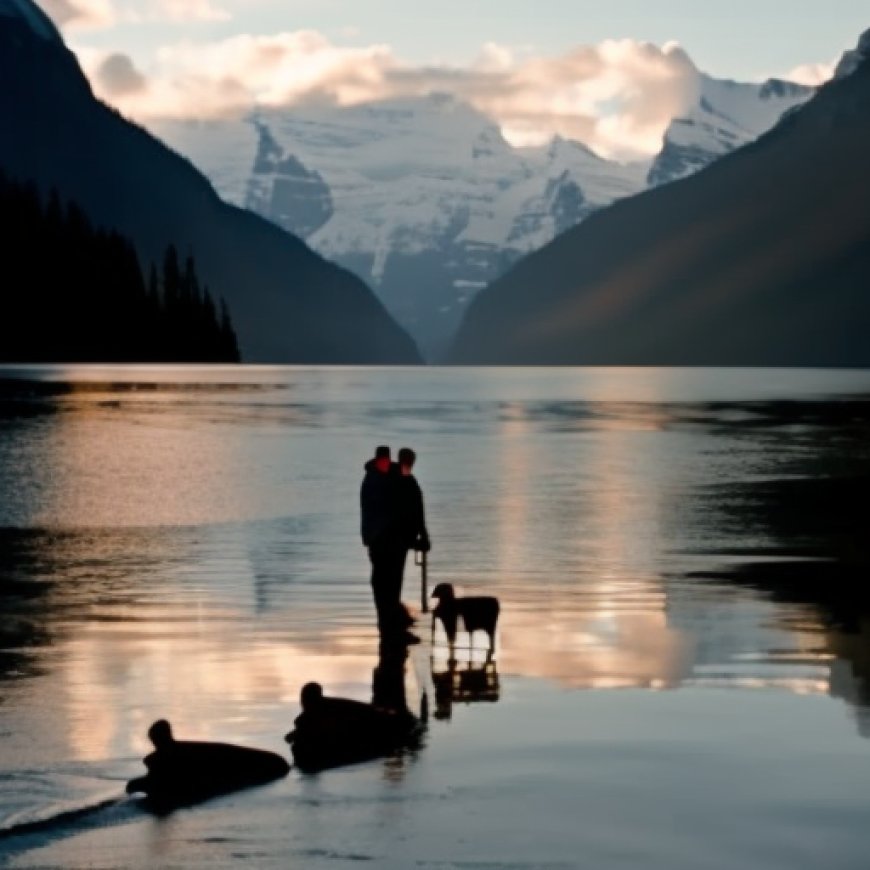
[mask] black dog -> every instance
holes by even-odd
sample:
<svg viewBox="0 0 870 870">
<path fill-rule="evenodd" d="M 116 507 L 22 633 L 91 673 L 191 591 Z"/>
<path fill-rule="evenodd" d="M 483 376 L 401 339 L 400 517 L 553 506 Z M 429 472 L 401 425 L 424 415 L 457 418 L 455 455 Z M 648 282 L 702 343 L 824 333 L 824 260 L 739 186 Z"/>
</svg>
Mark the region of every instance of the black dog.
<svg viewBox="0 0 870 870">
<path fill-rule="evenodd" d="M 476 630 L 484 630 L 489 637 L 490 651 L 494 650 L 494 641 L 497 621 L 501 607 L 497 598 L 490 596 L 456 598 L 452 584 L 447 583 L 439 583 L 432 592 L 432 596 L 440 601 L 433 611 L 432 628 L 433 636 L 436 617 L 442 622 L 451 648 L 454 647 L 457 629 L 457 618 L 461 615 L 465 630 L 470 634 Z"/>
</svg>

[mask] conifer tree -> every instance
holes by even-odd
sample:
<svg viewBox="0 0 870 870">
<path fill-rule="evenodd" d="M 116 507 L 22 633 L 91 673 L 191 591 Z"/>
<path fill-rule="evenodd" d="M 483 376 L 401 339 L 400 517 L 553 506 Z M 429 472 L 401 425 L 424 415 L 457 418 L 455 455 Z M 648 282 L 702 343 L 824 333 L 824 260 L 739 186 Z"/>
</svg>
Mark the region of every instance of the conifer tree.
<svg viewBox="0 0 870 870">
<path fill-rule="evenodd" d="M 153 262 L 149 267 L 147 284 L 133 243 L 116 232 L 97 229 L 76 202 L 64 202 L 56 191 L 51 191 L 44 202 L 35 185 L 10 181 L 0 169 L 0 222 L 5 227 L 0 241 L 7 276 L 21 276 L 0 286 L 0 362 L 213 362 L 238 360 L 238 349 L 228 310 L 222 302 L 219 320 L 210 293 L 201 291 L 193 254 L 187 257 L 182 275 L 175 246 L 168 246 L 163 259 L 162 278 Z"/>
<path fill-rule="evenodd" d="M 224 299 L 221 298 L 220 306 L 221 314 L 220 326 L 221 348 L 221 357 L 229 361 L 239 361 L 240 357 L 236 336 L 233 328 L 228 308 Z"/>
</svg>

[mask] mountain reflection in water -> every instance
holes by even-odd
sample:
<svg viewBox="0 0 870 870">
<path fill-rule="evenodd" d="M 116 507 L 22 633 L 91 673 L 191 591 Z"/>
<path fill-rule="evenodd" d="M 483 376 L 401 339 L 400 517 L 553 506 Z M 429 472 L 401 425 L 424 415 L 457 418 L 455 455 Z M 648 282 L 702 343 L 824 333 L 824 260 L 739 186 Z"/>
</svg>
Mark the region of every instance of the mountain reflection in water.
<svg viewBox="0 0 870 870">
<path fill-rule="evenodd" d="M 442 718 L 457 722 L 461 706 L 487 699 L 500 708 L 514 681 L 536 678 L 568 690 L 626 688 L 657 690 L 734 688 L 834 696 L 849 703 L 865 736 L 870 736 L 870 646 L 862 596 L 849 596 L 846 578 L 833 596 L 824 573 L 866 570 L 867 487 L 870 456 L 870 376 L 862 373 L 603 371 L 418 371 L 262 369 L 81 370 L 8 372 L 0 393 L 0 597 L 0 701 L 5 731 L 3 755 L 18 767 L 60 768 L 74 761 L 116 769 L 147 752 L 146 726 L 165 717 L 190 739 L 224 740 L 276 748 L 297 712 L 300 686 L 314 678 L 330 693 L 370 700 L 377 645 L 366 558 L 358 536 L 358 491 L 363 462 L 380 441 L 415 447 L 433 541 L 429 581 L 450 580 L 462 591 L 497 595 L 503 605 L 494 669 L 453 669 L 436 648 L 428 673 L 408 669 L 414 698 L 434 679 L 453 681 L 449 700 L 442 689 Z M 404 598 L 417 604 L 420 581 L 409 559 Z"/>
</svg>

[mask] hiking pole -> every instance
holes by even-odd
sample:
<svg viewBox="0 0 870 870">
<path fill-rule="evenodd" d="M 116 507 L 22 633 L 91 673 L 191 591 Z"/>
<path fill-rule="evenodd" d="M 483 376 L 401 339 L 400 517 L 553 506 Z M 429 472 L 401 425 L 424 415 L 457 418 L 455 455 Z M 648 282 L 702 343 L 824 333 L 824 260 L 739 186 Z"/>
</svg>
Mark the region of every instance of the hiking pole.
<svg viewBox="0 0 870 870">
<path fill-rule="evenodd" d="M 427 614 L 428 610 L 427 568 L 427 554 L 425 551 L 415 550 L 415 565 L 421 566 L 421 598 L 422 612 Z"/>
</svg>

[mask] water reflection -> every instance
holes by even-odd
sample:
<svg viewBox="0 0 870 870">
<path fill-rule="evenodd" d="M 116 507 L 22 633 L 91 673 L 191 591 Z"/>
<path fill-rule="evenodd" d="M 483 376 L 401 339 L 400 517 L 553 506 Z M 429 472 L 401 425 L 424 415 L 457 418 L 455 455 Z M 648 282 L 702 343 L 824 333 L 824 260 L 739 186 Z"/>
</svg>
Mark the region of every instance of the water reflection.
<svg viewBox="0 0 870 870">
<path fill-rule="evenodd" d="M 855 712 L 861 734 L 870 735 L 870 652 L 866 592 L 868 402 L 679 401 L 666 377 L 643 374 L 633 396 L 606 397 L 617 375 L 602 375 L 591 400 L 561 372 L 554 375 L 558 396 L 523 395 L 540 375 L 494 376 L 493 396 L 464 372 L 413 390 L 398 376 L 350 372 L 279 375 L 261 387 L 118 388 L 106 373 L 82 390 L 46 391 L 27 398 L 6 390 L 0 444 L 0 703 L 4 724 L 4 760 L 24 770 L 77 761 L 121 767 L 147 750 L 143 735 L 153 719 L 168 718 L 193 739 L 220 739 L 276 747 L 297 711 L 300 686 L 315 679 L 331 694 L 401 703 L 409 663 L 382 660 L 373 671 L 377 641 L 357 516 L 360 465 L 389 423 L 392 442 L 417 446 L 434 541 L 430 582 L 454 582 L 459 594 L 493 594 L 502 602 L 497 659 L 448 660 L 438 648 L 413 669 L 417 688 L 431 680 L 437 717 L 448 718 L 453 704 L 504 699 L 514 677 L 540 678 L 573 688 L 744 688 L 841 697 Z M 407 572 L 405 600 L 416 601 L 415 577 Z"/>
<path fill-rule="evenodd" d="M 790 650 L 768 656 L 773 664 L 786 662 L 792 673 L 787 683 L 780 677 L 770 677 L 796 693 L 825 692 L 854 704 L 860 732 L 866 737 L 870 691 L 870 595 L 865 584 L 870 572 L 870 505 L 866 497 L 870 481 L 870 402 L 855 401 L 763 403 L 756 411 L 756 423 L 781 450 L 773 475 L 760 479 L 718 482 L 693 494 L 698 512 L 719 528 L 721 545 L 706 548 L 703 556 L 709 567 L 688 574 L 695 581 L 729 582 L 753 591 L 760 598 L 777 602 L 776 623 L 790 630 L 793 638 Z M 715 670 L 705 676 L 707 681 L 722 679 L 723 675 Z M 757 667 L 751 656 L 743 656 L 747 670 Z M 741 676 L 743 683 L 751 685 L 755 674 Z"/>
<path fill-rule="evenodd" d="M 289 719 L 303 683 L 314 677 L 332 690 L 390 705 L 405 704 L 405 660 L 385 659 L 371 672 L 375 632 L 341 624 L 350 606 L 352 623 L 366 624 L 365 605 L 355 608 L 347 598 L 311 602 L 308 616 L 320 621 L 313 631 L 307 627 L 305 599 L 265 611 L 232 587 L 229 576 L 213 575 L 217 589 L 187 570 L 206 556 L 194 530 L 120 530 L 63 533 L 3 532 L 5 562 L 31 581 L 4 581 L 5 606 L 0 623 L 7 653 L 17 660 L 1 700 L 11 719 L 37 717 L 17 738 L 41 731 L 60 757 L 85 761 L 141 755 L 148 748 L 142 737 L 150 721 L 162 716 L 178 723 L 192 739 L 246 739 L 250 733 L 265 734 L 275 719 Z M 581 590 L 538 585 L 500 589 L 504 615 L 498 651 L 502 671 L 554 680 L 575 688 L 673 688 L 683 686 L 780 688 L 795 692 L 828 692 L 862 706 L 869 703 L 867 634 L 844 633 L 826 622 L 817 607 L 805 603 L 777 612 L 757 590 L 738 594 L 722 585 L 669 583 L 651 578 L 643 581 L 587 583 Z M 501 687 L 495 663 L 482 648 L 462 662 L 436 646 L 431 664 L 437 714 L 447 716 L 449 702 L 497 698 Z M 36 697 L 21 684 L 37 677 L 42 682 Z M 309 599 L 316 594 L 316 584 L 302 592 Z"/>
<path fill-rule="evenodd" d="M 482 702 L 497 702 L 500 696 L 500 686 L 496 660 L 489 651 L 480 651 L 476 653 L 470 649 L 463 658 L 453 657 L 450 650 L 436 648 L 430 658 L 430 673 L 434 690 L 435 706 L 434 715 L 436 719 L 447 720 L 452 718 L 454 703 L 468 704 Z"/>
</svg>

